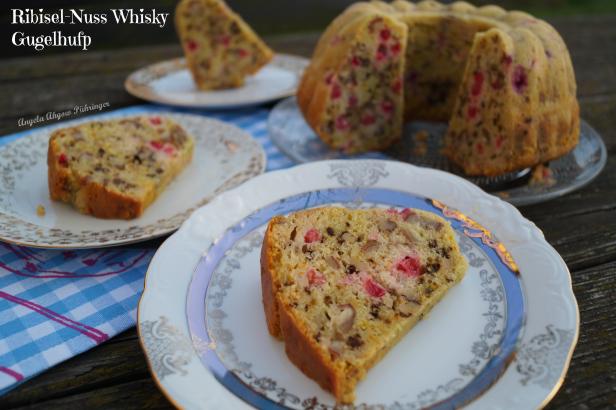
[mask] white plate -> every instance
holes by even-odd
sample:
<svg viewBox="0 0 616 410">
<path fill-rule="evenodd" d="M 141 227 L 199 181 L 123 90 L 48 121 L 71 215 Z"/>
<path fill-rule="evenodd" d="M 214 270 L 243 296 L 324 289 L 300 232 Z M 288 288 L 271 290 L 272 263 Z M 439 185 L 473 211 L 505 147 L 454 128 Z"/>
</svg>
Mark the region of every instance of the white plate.
<svg viewBox="0 0 616 410">
<path fill-rule="evenodd" d="M 125 87 L 127 91 L 137 97 L 154 102 L 178 106 L 206 108 L 231 108 L 261 104 L 294 95 L 301 76 L 309 60 L 302 57 L 283 54 L 276 54 L 270 63 L 265 66 L 254 75 L 247 78 L 243 86 L 236 88 L 221 90 L 204 91 L 197 88 L 188 69 L 184 57 L 161 62 L 151 65 L 132 73 L 125 82 Z"/>
<path fill-rule="evenodd" d="M 159 197 L 145 211 L 141 217 L 133 220 L 106 220 L 80 214 L 70 206 L 50 199 L 47 183 L 47 167 L 46 160 L 49 135 L 55 129 L 93 120 L 91 118 L 67 122 L 32 133 L 0 148 L 0 240 L 27 246 L 50 248 L 93 248 L 147 240 L 176 230 L 195 209 L 206 203 L 218 194 L 264 171 L 265 167 L 265 155 L 263 149 L 249 134 L 230 124 L 196 115 L 159 112 L 148 112 L 154 115 L 167 115 L 183 126 L 195 139 L 195 150 L 193 160 Z M 132 116 L 141 114 L 111 114 L 97 115 L 96 120 Z M 37 216 L 37 208 L 41 204 L 45 209 L 45 216 Z"/>
<path fill-rule="evenodd" d="M 264 226 L 272 215 L 327 204 L 343 204 L 350 207 L 419 207 L 449 218 L 470 266 L 464 280 L 449 292 L 424 321 L 420 322 L 358 385 L 356 405 L 361 408 L 452 408 L 467 404 L 469 408 L 532 409 L 545 405 L 560 387 L 578 337 L 579 315 L 566 265 L 537 228 L 510 205 L 451 174 L 392 161 L 358 160 L 316 162 L 260 176 L 222 195 L 195 212 L 179 230 L 161 246 L 150 264 L 138 315 L 139 336 L 156 383 L 176 406 L 189 409 L 246 408 L 334 408 L 334 398 L 316 385 L 286 359 L 283 344 L 268 335 L 261 301 L 259 253 Z"/>
</svg>

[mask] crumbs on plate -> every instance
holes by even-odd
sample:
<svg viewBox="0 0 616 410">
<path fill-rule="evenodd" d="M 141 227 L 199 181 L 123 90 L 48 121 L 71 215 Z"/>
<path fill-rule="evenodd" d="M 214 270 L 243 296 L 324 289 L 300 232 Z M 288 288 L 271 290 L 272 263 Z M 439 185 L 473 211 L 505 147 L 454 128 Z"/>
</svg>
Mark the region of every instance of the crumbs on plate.
<svg viewBox="0 0 616 410">
<path fill-rule="evenodd" d="M 238 148 L 238 144 L 235 143 L 230 141 L 225 141 L 224 143 L 229 152 L 234 153 Z"/>
<path fill-rule="evenodd" d="M 416 156 L 425 156 L 428 150 L 428 143 L 429 133 L 425 130 L 421 130 L 414 133 L 412 137 L 413 139 L 413 154 Z"/>
<path fill-rule="evenodd" d="M 45 207 L 43 205 L 39 204 L 36 209 L 36 214 L 40 217 L 44 217 L 46 213 Z"/>
<path fill-rule="evenodd" d="M 556 180 L 552 172 L 549 167 L 550 166 L 544 165 L 539 165 L 534 167 L 532 171 L 531 177 L 529 183 L 532 186 L 536 186 L 540 185 L 548 187 L 556 184 Z"/>
</svg>

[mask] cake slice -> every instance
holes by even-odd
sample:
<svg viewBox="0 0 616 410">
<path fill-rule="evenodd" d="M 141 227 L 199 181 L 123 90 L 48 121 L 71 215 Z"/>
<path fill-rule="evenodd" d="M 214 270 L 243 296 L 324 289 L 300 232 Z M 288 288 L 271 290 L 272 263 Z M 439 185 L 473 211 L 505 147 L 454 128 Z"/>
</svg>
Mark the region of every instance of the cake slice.
<svg viewBox="0 0 616 410">
<path fill-rule="evenodd" d="M 307 375 L 333 394 L 340 403 L 353 403 L 355 386 L 378 361 L 441 299 L 448 290 L 462 279 L 467 267 L 466 261 L 460 252 L 452 229 L 448 222 L 432 213 L 411 209 L 399 211 L 378 209 L 352 210 L 336 207 L 327 207 L 298 212 L 285 217 L 277 216 L 270 221 L 263 242 L 261 258 L 261 276 L 264 308 L 270 334 L 284 341 L 288 358 Z"/>
<path fill-rule="evenodd" d="M 241 86 L 246 76 L 255 73 L 273 58 L 273 52 L 243 20 L 239 15 L 235 13 L 221 0 L 181 0 L 177 6 L 175 19 L 177 31 L 185 54 L 188 67 L 198 87 L 203 90 L 231 88 Z"/>
<path fill-rule="evenodd" d="M 444 152 L 450 160 L 462 167 L 467 175 L 496 175 L 504 170 L 511 171 L 520 167 L 531 166 L 539 161 L 538 136 L 536 127 L 532 126 L 532 120 L 528 113 L 539 112 L 539 92 L 537 71 L 527 70 L 523 67 L 534 65 L 538 67 L 544 65 L 547 58 L 543 53 L 537 53 L 533 49 L 540 46 L 540 42 L 528 30 L 519 29 L 506 33 L 499 29 L 491 29 L 476 35 L 470 54 L 476 57 L 469 60 L 465 70 L 464 78 L 454 105 L 454 110 L 444 142 Z M 516 53 L 517 60 L 524 63 L 512 66 L 512 57 L 517 49 L 521 50 Z M 509 108 L 503 111 L 503 102 Z M 512 135 L 516 138 L 505 138 Z M 523 42 L 524 48 L 519 47 Z"/>
<path fill-rule="evenodd" d="M 401 137 L 403 118 L 404 56 L 407 43 L 407 27 L 384 13 L 373 16 L 351 15 L 348 19 L 353 21 L 339 30 L 328 30 L 317 45 L 323 50 L 323 56 L 315 60 L 304 74 L 298 90 L 298 102 L 306 120 L 327 145 L 349 154 L 386 148 Z"/>
<path fill-rule="evenodd" d="M 48 149 L 48 182 L 51 199 L 71 204 L 82 213 L 102 218 L 132 219 L 141 215 L 145 209 L 183 169 L 191 161 L 194 143 L 192 139 L 182 127 L 169 118 L 158 116 L 139 116 L 122 119 L 90 122 L 72 127 L 59 129 L 52 133 Z"/>
</svg>

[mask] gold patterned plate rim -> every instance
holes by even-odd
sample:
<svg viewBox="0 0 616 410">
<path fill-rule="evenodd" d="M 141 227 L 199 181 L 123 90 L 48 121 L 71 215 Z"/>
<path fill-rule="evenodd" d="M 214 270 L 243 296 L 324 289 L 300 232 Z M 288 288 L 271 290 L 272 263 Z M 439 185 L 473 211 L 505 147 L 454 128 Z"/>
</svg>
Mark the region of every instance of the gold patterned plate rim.
<svg viewBox="0 0 616 410">
<path fill-rule="evenodd" d="M 54 249 L 72 249 L 99 248 L 140 242 L 156 238 L 173 232 L 197 209 L 210 201 L 221 193 L 265 171 L 266 156 L 260 144 L 247 133 L 234 125 L 200 115 L 175 113 L 162 110 L 150 110 L 128 109 L 84 118 L 34 130 L 27 135 L 0 147 L 0 236 L 0 240 L 18 245 Z M 141 217 L 130 221 L 116 220 L 104 220 L 81 214 L 68 205 L 51 201 L 48 194 L 46 161 L 47 143 L 50 133 L 55 129 L 90 121 L 103 119 L 129 117 L 138 115 L 166 115 L 178 122 L 195 138 L 195 153 L 192 161 L 161 195 L 149 206 Z M 38 205 L 45 207 L 45 215 L 36 215 Z"/>
<path fill-rule="evenodd" d="M 315 162 L 261 175 L 221 196 L 195 212 L 182 228 L 161 246 L 152 260 L 145 278 L 145 289 L 138 308 L 138 328 L 141 343 L 155 381 L 168 398 L 179 408 L 216 408 L 224 403 L 224 408 L 241 409 L 250 407 L 226 388 L 201 362 L 203 352 L 213 348 L 192 335 L 187 322 L 188 306 L 187 293 L 199 260 L 209 254 L 210 246 L 216 243 L 222 233 L 244 218 L 250 218 L 254 210 L 290 196 L 316 190 L 364 187 L 396 190 L 437 200 L 438 204 L 454 204 L 456 209 L 471 219 L 446 211 L 450 216 L 460 220 L 490 244 L 502 243 L 515 261 L 512 269 L 518 269 L 528 310 L 512 361 L 497 381 L 472 402 L 468 403 L 468 408 L 541 408 L 554 396 L 564 381 L 579 334 L 579 311 L 566 264 L 533 223 L 525 219 L 516 208 L 457 176 L 440 171 L 392 161 L 376 160 L 337 160 Z M 294 402 L 286 389 L 290 373 L 278 373 L 256 381 L 253 387 L 270 400 L 271 408 L 311 408 L 311 400 Z M 223 346 L 237 339 L 214 326 L 212 335 L 217 336 L 225 356 L 228 352 Z M 228 279 L 220 280 L 214 287 L 214 295 L 233 288 Z M 233 282 L 242 281 L 249 269 L 240 262 L 240 268 L 233 259 L 234 268 L 244 274 L 231 278 Z M 265 354 L 265 350 L 253 345 L 259 340 L 254 334 L 251 338 L 251 347 Z M 171 287 L 165 279 L 172 270 L 175 278 Z M 239 321 L 230 314 L 216 317 Z M 415 408 L 425 407 L 423 395 Z M 246 242 L 237 248 L 246 252 Z M 229 210 L 228 214 L 221 215 L 219 209 Z M 237 294 L 246 299 L 245 289 Z M 251 202 L 239 200 L 250 196 Z M 437 390 L 448 386 L 438 385 Z M 480 226 L 470 221 L 480 221 Z"/>
</svg>

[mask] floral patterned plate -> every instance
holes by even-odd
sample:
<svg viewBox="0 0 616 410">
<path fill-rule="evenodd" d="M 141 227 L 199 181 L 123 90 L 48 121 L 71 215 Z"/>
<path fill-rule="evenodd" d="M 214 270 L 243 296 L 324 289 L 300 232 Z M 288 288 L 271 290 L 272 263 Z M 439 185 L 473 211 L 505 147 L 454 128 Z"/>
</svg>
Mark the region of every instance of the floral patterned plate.
<svg viewBox="0 0 616 410">
<path fill-rule="evenodd" d="M 54 129 L 93 120 L 92 118 L 66 122 L 34 132 L 0 148 L 0 240 L 21 245 L 49 248 L 94 248 L 141 241 L 154 238 L 176 230 L 193 211 L 220 193 L 264 171 L 265 167 L 265 154 L 259 143 L 248 134 L 233 125 L 196 115 L 148 111 L 153 115 L 167 115 L 183 126 L 195 139 L 195 150 L 193 159 L 187 167 L 145 211 L 141 217 L 133 220 L 104 220 L 81 214 L 68 205 L 50 200 L 47 182 L 47 151 L 49 135 Z M 97 119 L 117 118 L 142 114 L 111 113 L 96 116 Z M 45 211 L 37 213 L 37 208 Z"/>
<path fill-rule="evenodd" d="M 391 161 L 371 160 L 336 160 L 311 163 L 259 176 L 220 196 L 194 213 L 177 233 L 167 240 L 156 253 L 147 272 L 145 290 L 139 305 L 138 330 L 155 381 L 174 404 L 182 408 L 201 408 L 332 409 L 335 405 L 332 395 L 322 390 L 287 360 L 282 343 L 268 335 L 261 300 L 259 254 L 265 224 L 274 215 L 327 204 L 351 207 L 415 207 L 439 214 L 450 221 L 470 266 L 463 281 L 451 290 L 426 318 L 398 343 L 357 387 L 357 409 L 452 408 L 467 405 L 471 408 L 537 408 L 548 402 L 562 384 L 578 336 L 579 316 L 567 267 L 555 250 L 545 241 L 541 232 L 512 206 L 484 192 L 470 182 L 444 172 Z"/>
<path fill-rule="evenodd" d="M 125 87 L 128 92 L 141 99 L 176 106 L 194 107 L 216 109 L 241 107 L 261 104 L 294 95 L 302 73 L 309 61 L 302 57 L 284 54 L 276 54 L 271 62 L 254 75 L 247 78 L 243 86 L 231 89 L 205 91 L 197 89 L 183 57 L 157 63 L 138 70 L 129 75 L 125 82 Z"/>
</svg>

